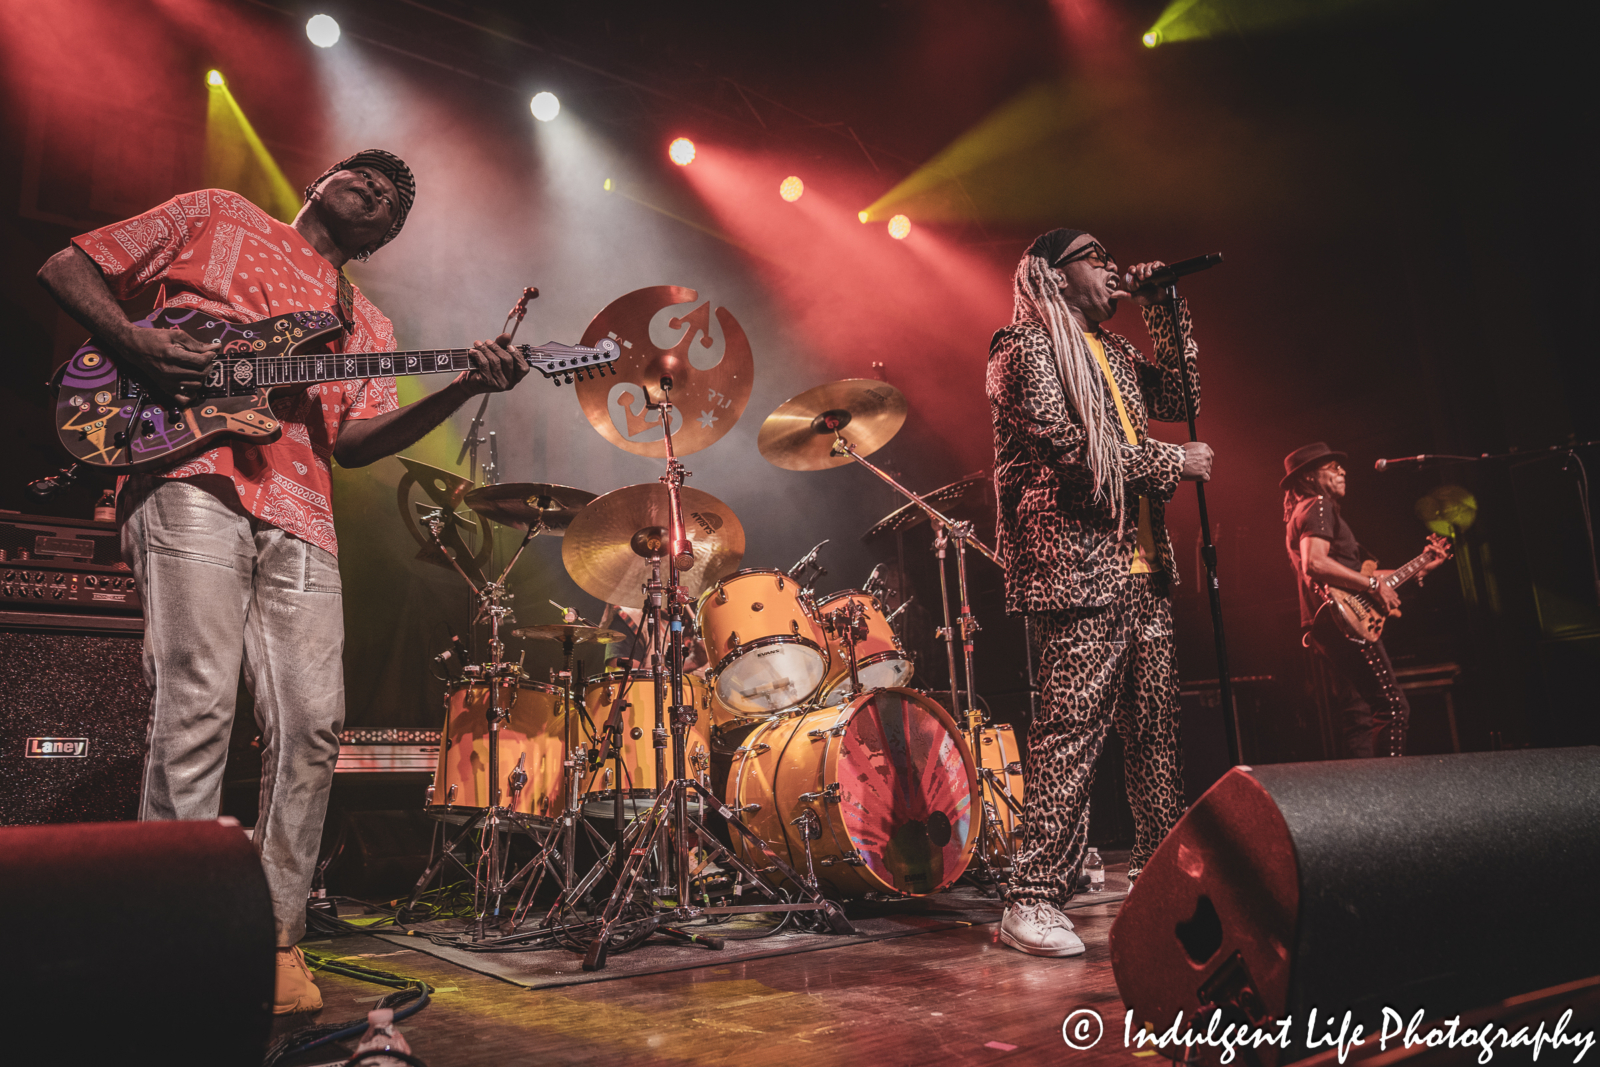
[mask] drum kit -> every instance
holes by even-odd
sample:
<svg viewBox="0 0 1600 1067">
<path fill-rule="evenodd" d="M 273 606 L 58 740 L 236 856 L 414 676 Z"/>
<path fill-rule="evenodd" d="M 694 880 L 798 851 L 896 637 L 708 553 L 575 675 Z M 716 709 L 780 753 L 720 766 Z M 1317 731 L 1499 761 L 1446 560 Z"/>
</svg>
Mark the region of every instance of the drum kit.
<svg viewBox="0 0 1600 1067">
<path fill-rule="evenodd" d="M 444 847 L 403 910 L 409 913 L 443 867 L 452 862 L 473 879 L 476 943 L 506 948 L 546 941 L 584 947 L 585 970 L 656 933 L 716 948 L 721 942 L 679 924 L 740 914 L 771 913 L 814 930 L 852 933 L 838 902 L 852 897 L 919 897 L 946 889 L 966 874 L 989 887 L 1004 883 L 1021 823 L 1021 766 L 1011 730 L 985 722 L 973 683 L 973 619 L 967 593 L 967 551 L 995 560 L 967 523 L 943 512 L 984 487 L 971 478 L 922 497 L 866 458 L 893 438 L 907 417 L 904 396 L 885 382 L 858 378 L 820 385 L 780 405 L 759 428 L 758 449 L 768 462 L 792 470 L 819 471 L 857 462 L 909 500 L 868 535 L 934 524 L 955 715 L 910 684 L 914 672 L 878 583 L 819 596 L 811 589 L 819 546 L 788 570 L 744 569 L 745 531 L 731 507 L 692 487 L 674 445 L 683 426 L 674 397 L 727 396 L 732 382 L 742 411 L 754 362 L 733 317 L 718 309 L 726 343 L 722 360 L 706 371 L 685 355 L 709 318 L 708 305 L 671 323 L 690 327 L 672 350 L 648 343 L 652 304 L 695 299 L 693 290 L 656 287 L 626 295 L 601 313 L 584 336 L 612 336 L 631 354 L 619 373 L 628 424 L 649 420 L 661 433 L 649 448 L 621 439 L 606 404 L 579 390 L 585 413 L 605 437 L 666 464 L 660 480 L 596 494 L 543 482 L 482 485 L 409 460 L 400 489 L 401 512 L 410 521 L 413 484 L 429 498 L 414 511 L 422 559 L 454 569 L 474 592 L 474 625 L 488 627 L 487 662 L 455 667 L 447 689 L 444 732 L 427 810 L 446 825 Z M 568 607 L 559 623 L 516 627 L 506 578 L 536 536 L 561 537 L 563 565 L 577 586 L 611 607 L 596 627 Z M 565 668 L 540 683 L 505 656 L 502 632 L 560 645 Z M 636 635 L 623 666 L 585 677 L 578 664 L 579 649 L 621 645 L 628 637 L 607 625 L 615 608 L 639 611 Z M 525 531 L 520 544 L 498 576 L 485 577 L 493 543 L 491 522 Z M 731 428 L 739 412 L 695 424 L 688 452 L 707 447 Z M 548 877 L 557 893 L 543 920 L 529 922 L 536 892 Z M 953 545 L 959 612 L 952 620 L 944 560 Z M 513 870 L 511 842 L 520 836 L 535 841 L 533 857 Z M 578 861 L 580 833 L 600 858 L 584 872 Z M 609 875 L 604 906 L 579 914 Z M 684 669 L 695 652 L 705 658 L 704 676 Z M 477 525 L 480 548 L 473 553 L 461 533 Z M 629 404 L 627 387 L 643 399 L 643 414 Z M 476 453 L 479 420 L 466 442 Z"/>
</svg>

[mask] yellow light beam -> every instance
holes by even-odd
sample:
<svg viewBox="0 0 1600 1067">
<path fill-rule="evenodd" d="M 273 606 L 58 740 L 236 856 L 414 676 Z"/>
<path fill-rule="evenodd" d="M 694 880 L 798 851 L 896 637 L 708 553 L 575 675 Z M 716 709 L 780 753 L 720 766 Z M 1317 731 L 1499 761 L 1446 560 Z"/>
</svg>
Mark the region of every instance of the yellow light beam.
<svg viewBox="0 0 1600 1067">
<path fill-rule="evenodd" d="M 229 189 L 242 195 L 282 222 L 291 221 L 300 209 L 301 198 L 291 185 L 220 76 L 217 80 L 208 77 L 209 91 L 206 144 L 206 182 L 213 187 Z"/>
<path fill-rule="evenodd" d="M 990 172 L 999 162 L 1056 137 L 1082 119 L 1081 109 L 1075 106 L 1066 89 L 1056 84 L 1040 83 L 1025 90 L 973 127 L 879 198 L 857 216 L 864 222 L 885 220 L 899 212 L 924 221 L 945 221 L 990 216 L 987 208 L 975 203 L 970 192 L 982 172 Z"/>
</svg>

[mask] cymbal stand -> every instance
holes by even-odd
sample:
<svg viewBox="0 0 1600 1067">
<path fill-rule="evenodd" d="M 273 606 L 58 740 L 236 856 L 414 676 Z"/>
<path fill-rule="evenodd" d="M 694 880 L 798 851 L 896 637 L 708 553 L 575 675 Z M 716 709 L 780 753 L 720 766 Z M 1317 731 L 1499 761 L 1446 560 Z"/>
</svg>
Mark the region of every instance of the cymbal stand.
<svg viewBox="0 0 1600 1067">
<path fill-rule="evenodd" d="M 542 521 L 533 522 L 515 553 L 497 578 L 479 587 L 453 557 L 442 542 L 443 512 L 437 509 L 425 519 L 436 546 L 471 588 L 479 603 L 474 623 L 487 619 L 491 630 L 489 664 L 468 668 L 469 675 L 488 684 L 487 722 L 489 802 L 482 817 L 479 854 L 474 873 L 474 902 L 478 940 L 484 939 L 490 921 L 498 921 L 503 898 L 515 880 L 505 878 L 505 865 L 510 843 L 502 837 L 514 826 L 532 834 L 533 829 L 518 813 L 502 804 L 499 733 L 508 710 L 500 706 L 501 689 L 507 679 L 514 685 L 522 674 L 521 663 L 506 663 L 500 631 L 502 620 L 515 619 L 507 601 L 513 598 L 505 580 L 531 540 L 546 528 Z M 512 794 L 513 805 L 527 781 L 526 771 L 520 762 L 504 783 Z"/>
<path fill-rule="evenodd" d="M 817 431 L 834 433 L 833 455 L 847 455 L 918 506 L 928 515 L 936 530 L 934 549 L 939 562 L 941 593 L 945 625 L 937 632 L 945 643 L 949 669 L 951 699 L 966 732 L 980 780 L 986 783 L 1015 810 L 1003 781 L 981 765 L 982 730 L 988 724 L 976 696 L 973 634 L 982 629 L 971 611 L 965 554 L 968 545 L 999 566 L 998 557 L 976 536 L 970 522 L 957 522 L 944 515 L 927 499 L 909 489 L 883 469 L 867 460 L 842 433 L 844 421 L 824 415 L 817 423 Z M 952 627 L 945 557 L 949 541 L 954 541 L 960 614 Z M 955 638 L 960 633 L 966 689 L 964 710 L 957 670 Z M 998 831 L 985 803 L 985 820 L 979 837 Z M 997 876 L 985 853 L 975 851 L 975 856 L 992 878 Z"/>
<path fill-rule="evenodd" d="M 670 863 L 663 873 L 674 880 L 669 890 L 674 904 L 664 908 L 659 884 L 650 902 L 654 913 L 629 925 L 636 936 L 657 931 L 720 949 L 721 939 L 702 937 L 667 924 L 709 915 L 799 911 L 819 911 L 830 929 L 838 933 L 855 933 L 839 907 L 788 865 L 701 780 L 688 776 L 688 730 L 698 719 L 697 707 L 684 701 L 683 669 L 686 651 L 689 599 L 678 575 L 694 565 L 693 548 L 685 533 L 680 490 L 687 473 L 674 454 L 672 439 L 671 377 L 662 377 L 662 400 L 652 406 L 660 409 L 667 469 L 661 480 L 668 490 L 669 520 L 664 554 L 658 537 L 635 537 L 634 551 L 652 560 L 652 587 L 664 556 L 667 582 L 657 590 L 647 588 L 646 615 L 655 614 L 657 626 L 666 626 L 671 703 L 665 710 L 670 715 L 673 779 L 661 783 L 654 804 L 618 841 L 619 874 L 583 963 L 584 970 L 600 970 L 646 863 L 670 823 Z M 779 888 L 720 844 L 714 846 L 713 859 L 733 870 L 776 903 L 754 905 L 690 906 L 690 850 L 698 844 L 717 841 L 697 816 L 689 815 L 688 802 L 691 792 L 720 813 L 730 829 L 760 849 L 769 864 L 792 883 L 803 902 L 789 903 Z"/>
</svg>

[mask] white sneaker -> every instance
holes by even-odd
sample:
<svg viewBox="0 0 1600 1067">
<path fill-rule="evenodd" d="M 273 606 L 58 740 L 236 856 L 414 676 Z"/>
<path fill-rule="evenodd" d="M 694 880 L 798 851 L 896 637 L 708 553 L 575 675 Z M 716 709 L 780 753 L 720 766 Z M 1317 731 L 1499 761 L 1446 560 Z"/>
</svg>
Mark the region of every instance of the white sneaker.
<svg viewBox="0 0 1600 1067">
<path fill-rule="evenodd" d="M 1066 957 L 1085 953 L 1085 945 L 1073 931 L 1073 923 L 1059 910 L 1048 902 L 1030 905 L 1006 905 L 1000 926 L 1000 939 L 1006 944 L 1024 953 L 1047 957 Z"/>
</svg>

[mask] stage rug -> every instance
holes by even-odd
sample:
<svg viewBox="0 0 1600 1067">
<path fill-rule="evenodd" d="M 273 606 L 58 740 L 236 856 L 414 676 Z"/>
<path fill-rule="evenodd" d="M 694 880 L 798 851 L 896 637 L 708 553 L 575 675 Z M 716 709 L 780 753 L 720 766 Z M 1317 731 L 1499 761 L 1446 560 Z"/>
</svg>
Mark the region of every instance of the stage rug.
<svg viewBox="0 0 1600 1067">
<path fill-rule="evenodd" d="M 852 936 L 786 930 L 763 938 L 776 924 L 763 916 L 738 916 L 717 925 L 691 924 L 686 928 L 726 939 L 721 951 L 678 942 L 658 933 L 643 945 L 623 953 L 610 953 L 603 970 L 583 972 L 581 954 L 564 947 L 523 947 L 488 951 L 467 949 L 447 942 L 460 936 L 466 925 L 457 919 L 415 925 L 410 935 L 394 931 L 374 931 L 372 936 L 526 988 L 548 988 L 696 968 L 827 949 L 845 949 L 852 945 L 974 925 L 997 923 L 1001 916 L 1001 902 L 972 889 L 962 887 L 928 897 L 889 901 L 851 901 L 845 913 L 860 934 Z M 1121 901 L 1128 891 L 1124 862 L 1108 870 L 1105 891 L 1095 894 L 1079 893 L 1066 910 Z M 337 950 L 337 941 L 317 948 Z"/>
</svg>

